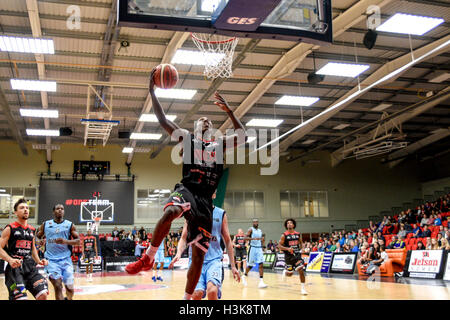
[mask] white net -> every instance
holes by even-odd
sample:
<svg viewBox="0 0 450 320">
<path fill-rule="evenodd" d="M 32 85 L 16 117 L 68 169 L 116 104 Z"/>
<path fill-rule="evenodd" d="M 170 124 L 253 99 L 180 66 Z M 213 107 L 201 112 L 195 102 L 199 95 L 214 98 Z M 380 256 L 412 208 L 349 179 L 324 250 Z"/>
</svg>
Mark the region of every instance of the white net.
<svg viewBox="0 0 450 320">
<path fill-rule="evenodd" d="M 224 78 L 228 78 L 232 76 L 232 65 L 234 52 L 239 39 L 235 37 L 229 37 L 213 34 L 207 34 L 191 33 L 192 39 L 195 44 L 202 53 L 205 64 L 204 75 L 208 78 L 214 79 L 219 77 Z"/>
</svg>

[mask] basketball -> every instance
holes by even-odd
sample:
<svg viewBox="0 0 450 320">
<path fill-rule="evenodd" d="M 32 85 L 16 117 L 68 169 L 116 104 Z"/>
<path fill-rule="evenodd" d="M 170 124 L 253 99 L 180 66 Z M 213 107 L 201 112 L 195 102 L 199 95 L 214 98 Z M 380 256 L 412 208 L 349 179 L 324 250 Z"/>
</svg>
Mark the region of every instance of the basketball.
<svg viewBox="0 0 450 320">
<path fill-rule="evenodd" d="M 176 84 L 178 80 L 178 73 L 176 69 L 173 65 L 169 64 L 161 64 L 156 67 L 156 70 L 153 75 L 153 79 L 156 86 L 163 89 L 168 89 L 173 88 Z"/>
</svg>

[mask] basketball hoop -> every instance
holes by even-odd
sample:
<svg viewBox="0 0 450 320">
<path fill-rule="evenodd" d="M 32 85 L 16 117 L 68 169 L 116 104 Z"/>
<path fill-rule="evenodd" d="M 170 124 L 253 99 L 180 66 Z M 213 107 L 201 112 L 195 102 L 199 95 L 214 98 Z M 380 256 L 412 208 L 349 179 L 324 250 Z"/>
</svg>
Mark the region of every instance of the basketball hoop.
<svg viewBox="0 0 450 320">
<path fill-rule="evenodd" d="M 201 52 L 202 52 L 205 63 L 204 75 L 208 78 L 214 79 L 219 77 L 224 78 L 228 78 L 232 76 L 232 65 L 235 48 L 238 42 L 238 37 L 229 37 L 213 34 L 207 34 L 191 33 L 192 40 Z"/>
</svg>

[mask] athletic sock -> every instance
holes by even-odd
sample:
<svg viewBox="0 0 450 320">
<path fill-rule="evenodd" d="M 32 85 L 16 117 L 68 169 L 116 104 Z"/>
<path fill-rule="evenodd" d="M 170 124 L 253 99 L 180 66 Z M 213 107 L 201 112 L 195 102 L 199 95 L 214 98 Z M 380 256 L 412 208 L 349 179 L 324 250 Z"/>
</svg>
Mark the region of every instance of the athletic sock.
<svg viewBox="0 0 450 320">
<path fill-rule="evenodd" d="M 191 300 L 192 296 L 192 294 L 189 294 L 185 292 L 183 299 L 184 300 Z"/>
<path fill-rule="evenodd" d="M 158 250 L 159 246 L 157 247 L 153 247 L 152 245 L 147 249 L 146 254 L 151 258 L 153 258 Z"/>
</svg>

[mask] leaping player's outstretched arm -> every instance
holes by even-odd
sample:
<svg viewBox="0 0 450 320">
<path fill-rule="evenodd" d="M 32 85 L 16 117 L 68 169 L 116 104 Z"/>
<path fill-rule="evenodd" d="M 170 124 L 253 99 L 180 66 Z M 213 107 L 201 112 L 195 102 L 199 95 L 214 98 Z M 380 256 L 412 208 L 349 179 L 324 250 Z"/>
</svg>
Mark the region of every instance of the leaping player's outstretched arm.
<svg viewBox="0 0 450 320">
<path fill-rule="evenodd" d="M 179 130 L 183 135 L 189 135 L 189 131 L 182 129 L 175 123 L 166 118 L 164 111 L 158 99 L 155 94 L 154 89 L 155 83 L 154 85 L 153 76 L 156 69 L 153 69 L 151 73 L 150 78 L 149 90 L 152 100 L 152 104 L 153 110 L 160 124 L 166 131 L 170 136 L 175 130 Z M 182 139 L 180 136 L 180 140 Z"/>
<path fill-rule="evenodd" d="M 186 247 L 187 239 L 187 221 L 185 220 L 181 237 L 180 238 L 177 247 L 177 252 L 175 256 L 172 260 L 168 268 L 171 269 L 172 269 L 174 265 L 180 258 Z"/>
<path fill-rule="evenodd" d="M 236 281 L 240 282 L 240 276 L 238 271 L 235 266 L 235 263 L 233 245 L 229 232 L 227 219 L 227 215 L 224 213 L 222 224 L 221 232 L 223 240 L 225 244 L 230 263 L 233 275 Z"/>
<path fill-rule="evenodd" d="M 216 91 L 214 96 L 217 101 L 214 103 L 217 105 L 224 111 L 225 111 L 232 122 L 235 130 L 241 130 L 245 135 L 245 128 L 238 118 L 237 119 L 226 100 Z M 224 137 L 224 150 L 227 148 L 237 147 L 238 145 L 243 144 L 247 139 L 246 134 L 242 142 L 238 140 L 238 135 L 236 132 L 235 134 Z"/>
</svg>

